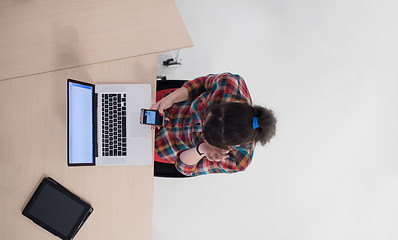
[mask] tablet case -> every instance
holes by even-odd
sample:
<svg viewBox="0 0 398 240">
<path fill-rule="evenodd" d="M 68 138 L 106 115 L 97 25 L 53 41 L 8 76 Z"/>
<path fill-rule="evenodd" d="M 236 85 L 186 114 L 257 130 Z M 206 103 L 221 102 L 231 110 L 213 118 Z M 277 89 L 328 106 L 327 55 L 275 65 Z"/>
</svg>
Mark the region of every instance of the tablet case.
<svg viewBox="0 0 398 240">
<path fill-rule="evenodd" d="M 83 224 L 94 210 L 88 203 L 82 200 L 58 183 L 53 179 L 49 177 L 45 177 L 38 187 L 22 212 L 22 214 L 43 228 L 62 239 L 73 239 Z M 64 207 L 68 207 L 71 209 L 64 209 Z M 67 221 L 64 219 L 70 219 Z"/>
</svg>

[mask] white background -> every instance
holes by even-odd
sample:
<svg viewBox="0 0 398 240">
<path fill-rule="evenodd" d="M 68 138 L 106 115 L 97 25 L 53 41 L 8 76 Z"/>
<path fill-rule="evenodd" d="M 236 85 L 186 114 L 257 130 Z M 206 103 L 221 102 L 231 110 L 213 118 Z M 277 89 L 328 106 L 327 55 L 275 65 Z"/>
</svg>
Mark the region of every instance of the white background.
<svg viewBox="0 0 398 240">
<path fill-rule="evenodd" d="M 245 172 L 229 175 L 222 174 L 185 179 L 155 179 L 153 230 L 153 240 L 251 239 L 306 240 L 335 239 L 342 240 L 398 239 L 398 26 L 398 1 L 339 0 L 329 1 L 248 0 L 244 1 L 210 0 L 192 1 L 176 0 L 177 4 L 194 44 L 193 48 L 183 50 L 182 67 L 168 68 L 158 65 L 158 75 L 165 75 L 170 79 L 190 79 L 210 73 L 232 72 L 240 74 L 246 81 L 255 103 L 273 109 L 278 119 L 277 134 L 269 145 L 256 147 L 253 162 Z M 159 63 L 170 57 L 169 53 L 159 54 Z"/>
</svg>

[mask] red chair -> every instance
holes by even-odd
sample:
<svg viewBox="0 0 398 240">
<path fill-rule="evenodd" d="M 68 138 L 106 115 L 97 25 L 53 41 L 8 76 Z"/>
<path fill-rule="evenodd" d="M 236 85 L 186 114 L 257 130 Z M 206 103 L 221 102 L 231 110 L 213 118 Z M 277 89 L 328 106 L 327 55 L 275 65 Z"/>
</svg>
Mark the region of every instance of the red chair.
<svg viewBox="0 0 398 240">
<path fill-rule="evenodd" d="M 155 150 L 154 155 L 154 176 L 157 177 L 161 177 L 178 178 L 191 177 L 182 174 L 176 169 L 174 164 L 172 164 L 168 163 L 159 156 Z M 164 78 L 162 80 L 158 80 L 156 86 L 156 102 L 160 100 L 163 96 L 169 92 L 173 91 L 178 88 L 182 87 L 182 85 L 188 80 L 168 80 Z"/>
</svg>

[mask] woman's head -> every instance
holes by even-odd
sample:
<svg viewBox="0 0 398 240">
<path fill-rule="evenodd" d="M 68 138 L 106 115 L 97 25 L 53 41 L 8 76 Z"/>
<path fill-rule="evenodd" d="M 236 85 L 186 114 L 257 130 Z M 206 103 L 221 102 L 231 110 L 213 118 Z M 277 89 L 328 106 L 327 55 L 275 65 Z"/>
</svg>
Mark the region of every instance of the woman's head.
<svg viewBox="0 0 398 240">
<path fill-rule="evenodd" d="M 210 105 L 203 129 L 203 134 L 206 141 L 211 145 L 221 148 L 226 149 L 231 146 L 240 145 L 250 142 L 254 140 L 261 143 L 261 145 L 265 145 L 275 135 L 276 125 L 276 120 L 272 111 L 268 109 L 258 106 L 251 106 L 244 103 L 233 102 L 229 103 Z M 253 126 L 253 117 L 257 117 L 258 128 L 254 129 Z"/>
</svg>

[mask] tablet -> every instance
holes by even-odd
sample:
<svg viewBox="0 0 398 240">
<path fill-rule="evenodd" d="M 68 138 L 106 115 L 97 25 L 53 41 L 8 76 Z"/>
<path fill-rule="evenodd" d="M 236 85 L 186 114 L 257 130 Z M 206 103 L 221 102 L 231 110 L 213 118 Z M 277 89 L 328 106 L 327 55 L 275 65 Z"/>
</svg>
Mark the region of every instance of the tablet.
<svg viewBox="0 0 398 240">
<path fill-rule="evenodd" d="M 72 239 L 92 212 L 93 208 L 87 203 L 69 191 L 51 178 L 47 177 L 42 180 L 42 181 L 27 204 L 22 213 L 25 216 L 43 228 L 62 239 Z"/>
</svg>

